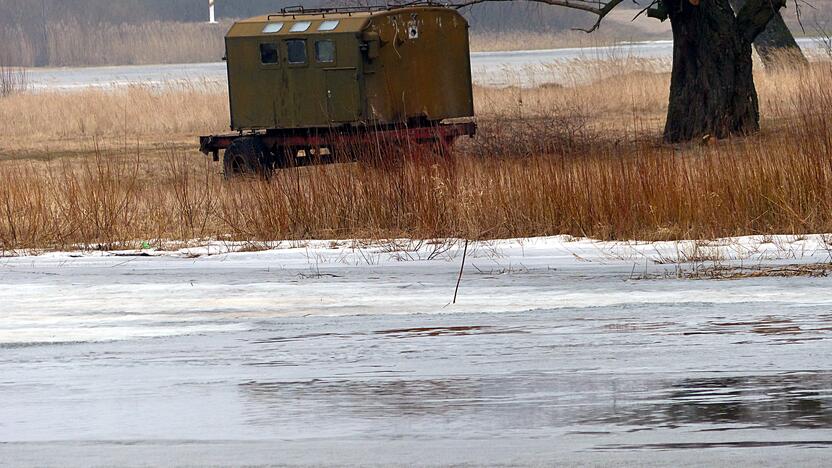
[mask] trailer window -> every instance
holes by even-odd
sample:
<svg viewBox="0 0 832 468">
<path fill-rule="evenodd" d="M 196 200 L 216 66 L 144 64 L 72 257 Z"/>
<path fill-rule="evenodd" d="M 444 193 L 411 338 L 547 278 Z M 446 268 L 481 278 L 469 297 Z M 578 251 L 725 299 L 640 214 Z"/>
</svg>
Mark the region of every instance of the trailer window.
<svg viewBox="0 0 832 468">
<path fill-rule="evenodd" d="M 327 20 L 321 22 L 318 28 L 318 31 L 330 31 L 335 30 L 338 26 L 340 22 L 339 20 Z"/>
<path fill-rule="evenodd" d="M 312 22 L 308 21 L 301 21 L 293 24 L 290 29 L 290 32 L 304 32 L 308 30 Z"/>
<path fill-rule="evenodd" d="M 270 23 L 265 26 L 262 32 L 265 34 L 274 33 L 280 32 L 282 29 L 284 25 L 284 23 L 280 22 L 278 23 Z"/>
<path fill-rule="evenodd" d="M 307 61 L 306 40 L 298 39 L 286 40 L 288 60 L 289 64 L 305 64 Z"/>
<path fill-rule="evenodd" d="M 320 40 L 315 43 L 316 60 L 320 63 L 331 63 L 335 62 L 335 43 L 330 40 Z"/>
<path fill-rule="evenodd" d="M 278 46 L 276 43 L 261 43 L 260 46 L 261 64 L 274 64 L 278 63 L 279 59 Z"/>
</svg>

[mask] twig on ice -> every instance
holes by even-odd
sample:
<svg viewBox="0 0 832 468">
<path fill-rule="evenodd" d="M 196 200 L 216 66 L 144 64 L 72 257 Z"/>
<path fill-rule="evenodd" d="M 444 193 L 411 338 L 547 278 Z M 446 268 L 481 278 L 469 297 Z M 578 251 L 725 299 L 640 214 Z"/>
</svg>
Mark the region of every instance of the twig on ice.
<svg viewBox="0 0 832 468">
<path fill-rule="evenodd" d="M 453 302 L 451 303 L 456 304 L 458 292 L 463 274 L 468 247 L 469 240 L 467 238 L 464 247 L 464 251 L 460 270 L 455 290 Z"/>
</svg>

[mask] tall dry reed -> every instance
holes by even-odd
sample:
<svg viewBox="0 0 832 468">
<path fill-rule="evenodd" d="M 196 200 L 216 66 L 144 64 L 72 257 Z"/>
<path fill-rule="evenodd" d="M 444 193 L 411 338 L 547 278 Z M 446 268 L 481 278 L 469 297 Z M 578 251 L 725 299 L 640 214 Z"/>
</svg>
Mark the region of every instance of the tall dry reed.
<svg viewBox="0 0 832 468">
<path fill-rule="evenodd" d="M 549 87 L 534 89 L 477 90 L 481 132 L 476 138 L 459 141 L 455 154 L 441 157 L 418 149 L 403 159 L 367 150 L 362 156 L 394 163 L 363 162 L 291 169 L 279 172 L 269 180 L 223 180 L 218 166 L 193 151 L 170 147 L 157 150 L 93 151 L 90 158 L 62 158 L 49 162 L 29 160 L 0 163 L 0 249 L 136 246 L 145 240 L 206 238 L 265 240 L 293 238 L 408 237 L 462 237 L 481 238 L 566 234 L 611 239 L 659 239 L 702 238 L 759 233 L 832 232 L 832 71 L 829 63 L 797 71 L 779 70 L 764 74 L 758 82 L 765 120 L 763 133 L 753 137 L 681 146 L 663 146 L 651 119 L 663 112 L 659 102 L 641 107 L 631 102 L 643 93 L 637 83 L 665 84 L 666 74 L 618 76 L 620 101 L 590 92 L 592 85 L 582 88 Z M 152 132 L 163 128 L 178 113 L 160 104 Z M 188 126 L 207 125 L 196 118 Z"/>
<path fill-rule="evenodd" d="M 104 148 L 112 149 L 157 148 L 173 142 L 193 143 L 197 134 L 228 131 L 228 101 L 224 84 L 193 81 L 177 83 L 160 89 L 150 86 L 134 86 L 108 90 L 96 89 L 68 92 L 41 92 L 19 93 L 0 100 L 0 134 L 6 135 L 0 146 L 0 159 L 17 159 L 35 155 L 58 157 L 69 153 L 88 153 L 94 141 Z"/>
</svg>

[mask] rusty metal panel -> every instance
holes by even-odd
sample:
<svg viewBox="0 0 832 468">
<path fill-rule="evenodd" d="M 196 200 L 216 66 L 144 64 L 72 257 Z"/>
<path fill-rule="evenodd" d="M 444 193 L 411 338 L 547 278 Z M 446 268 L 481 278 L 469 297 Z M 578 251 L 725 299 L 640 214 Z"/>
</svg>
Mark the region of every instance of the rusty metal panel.
<svg viewBox="0 0 832 468">
<path fill-rule="evenodd" d="M 456 10 L 438 7 L 416 7 L 391 10 L 383 15 L 374 16 L 364 33 L 377 34 L 380 42 L 378 59 L 370 60 L 369 74 L 365 75 L 368 105 L 372 112 L 371 118 L 382 122 L 399 121 L 421 117 L 434 121 L 452 118 L 474 116 L 467 22 Z"/>
</svg>

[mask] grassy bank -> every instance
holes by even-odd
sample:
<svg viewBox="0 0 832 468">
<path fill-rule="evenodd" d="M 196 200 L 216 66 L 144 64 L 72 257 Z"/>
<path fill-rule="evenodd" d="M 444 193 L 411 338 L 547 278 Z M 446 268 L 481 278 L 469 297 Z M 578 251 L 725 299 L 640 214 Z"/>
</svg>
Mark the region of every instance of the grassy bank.
<svg viewBox="0 0 832 468">
<path fill-rule="evenodd" d="M 475 89 L 481 132 L 475 139 L 460 140 L 455 155 L 445 159 L 421 150 L 394 164 L 345 164 L 285 170 L 269 181 L 223 181 L 219 166 L 195 151 L 194 136 L 226 129 L 227 104 L 223 90 L 207 85 L 160 92 L 145 88 L 60 94 L 18 94 L 0 100 L 0 132 L 4 142 L 0 152 L 0 248 L 5 251 L 24 248 L 70 248 L 78 243 L 93 247 L 166 239 L 219 238 L 261 240 L 292 238 L 503 237 L 568 234 L 609 239 L 658 239 L 707 238 L 748 234 L 832 232 L 832 68 L 829 63 L 816 64 L 812 70 L 759 73 L 757 79 L 764 119 L 761 135 L 725 141 L 704 141 L 679 147 L 659 143 L 669 76 L 640 70 L 638 61 L 614 64 L 583 64 L 599 76 L 593 83 L 574 87 Z"/>
</svg>

